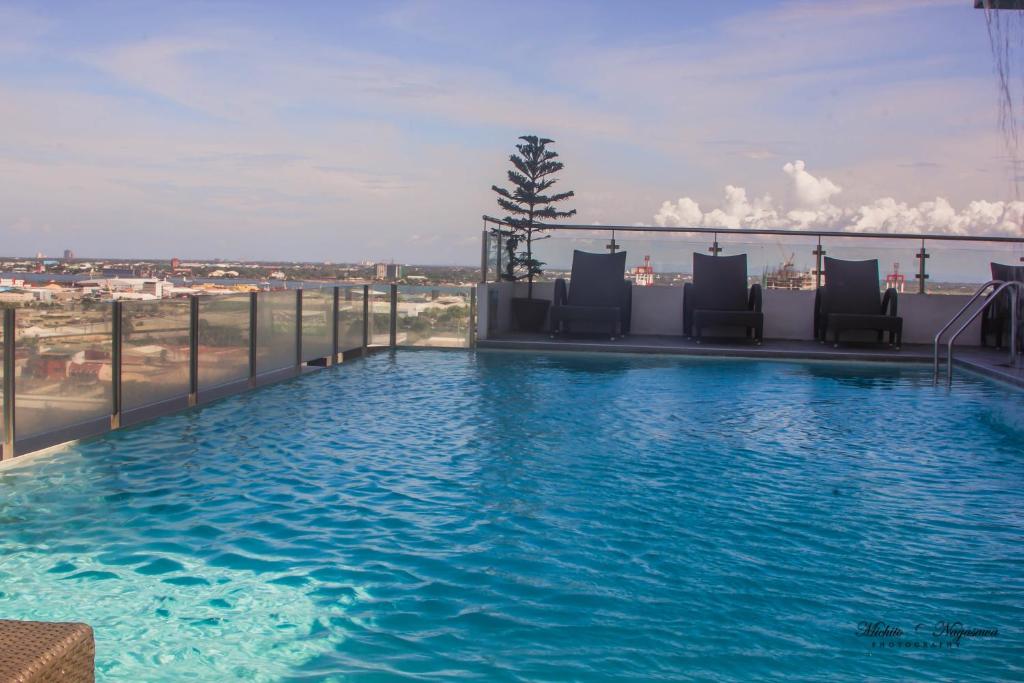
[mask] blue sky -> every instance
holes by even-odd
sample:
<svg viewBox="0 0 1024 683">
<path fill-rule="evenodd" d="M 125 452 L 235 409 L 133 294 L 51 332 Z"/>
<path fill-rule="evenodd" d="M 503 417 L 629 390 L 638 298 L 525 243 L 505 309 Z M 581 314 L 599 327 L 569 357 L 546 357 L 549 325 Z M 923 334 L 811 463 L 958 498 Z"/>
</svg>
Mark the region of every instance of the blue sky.
<svg viewBox="0 0 1024 683">
<path fill-rule="evenodd" d="M 968 0 L 861 0 L 854 2 L 655 2 L 633 3 L 457 2 L 301 3 L 237 2 L 0 4 L 0 219 L 5 253 L 58 253 L 68 246 L 83 255 L 345 260 L 382 259 L 427 263 L 475 262 L 481 213 L 498 213 L 489 186 L 501 181 L 516 135 L 533 132 L 555 138 L 566 166 L 561 185 L 577 192 L 578 222 L 803 226 L 1019 234 L 1019 207 L 997 125 L 996 92 L 983 14 Z"/>
</svg>

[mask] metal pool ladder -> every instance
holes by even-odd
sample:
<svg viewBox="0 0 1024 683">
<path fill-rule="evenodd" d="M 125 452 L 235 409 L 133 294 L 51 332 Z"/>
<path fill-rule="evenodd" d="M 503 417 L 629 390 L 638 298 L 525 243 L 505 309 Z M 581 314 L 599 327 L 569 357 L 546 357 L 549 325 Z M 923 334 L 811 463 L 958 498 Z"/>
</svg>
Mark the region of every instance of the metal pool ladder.
<svg viewBox="0 0 1024 683">
<path fill-rule="evenodd" d="M 1020 298 L 1024 291 L 1024 282 L 1014 281 L 991 280 L 980 287 L 971 298 L 949 322 L 935 335 L 933 353 L 933 385 L 937 385 L 939 378 L 939 351 L 942 335 L 950 329 L 987 290 L 993 290 L 984 303 L 975 309 L 947 340 L 946 371 L 946 384 L 951 387 L 953 371 L 953 353 L 954 343 L 961 333 L 989 306 L 996 301 L 996 296 L 1005 290 L 1009 290 L 1011 326 L 1010 325 L 1009 362 L 1010 367 L 1016 367 L 1017 351 L 1018 313 Z"/>
</svg>

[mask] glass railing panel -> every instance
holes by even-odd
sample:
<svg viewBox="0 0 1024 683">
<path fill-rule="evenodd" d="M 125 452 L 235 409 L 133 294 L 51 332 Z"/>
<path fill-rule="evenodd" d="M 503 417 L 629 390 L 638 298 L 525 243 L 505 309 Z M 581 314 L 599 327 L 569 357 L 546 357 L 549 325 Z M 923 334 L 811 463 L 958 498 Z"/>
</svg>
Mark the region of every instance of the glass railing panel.
<svg viewBox="0 0 1024 683">
<path fill-rule="evenodd" d="M 27 307 L 18 309 L 16 319 L 16 355 L 19 372 L 17 378 L 15 409 L 16 439 L 27 438 L 109 416 L 112 410 L 111 352 L 112 344 L 112 306 L 108 303 L 68 304 L 41 308 Z"/>
<path fill-rule="evenodd" d="M 535 279 L 536 282 L 552 281 L 559 278 L 568 278 L 571 271 L 573 251 L 577 250 L 594 253 L 609 253 L 606 247 L 610 239 L 610 235 L 592 231 L 561 231 L 544 233 L 533 241 L 533 256 L 543 263 L 543 274 Z M 506 254 L 502 254 L 503 271 L 508 259 Z M 525 244 L 521 244 L 520 248 L 525 250 Z"/>
<path fill-rule="evenodd" d="M 385 346 L 390 344 L 390 285 L 384 284 L 372 285 L 369 291 L 371 316 L 368 333 L 368 342 L 370 346 Z"/>
<path fill-rule="evenodd" d="M 249 372 L 249 322 L 250 294 L 231 294 L 227 295 L 205 296 L 199 299 L 198 350 L 198 382 L 200 391 L 206 390 L 247 379 Z"/>
<path fill-rule="evenodd" d="M 2 323 L 2 318 L 0 318 L 0 444 L 4 443 L 5 439 L 4 400 L 3 383 L 5 363 L 5 351 L 6 347 L 4 343 L 4 327 Z M 0 317 L 5 313 L 4 306 L 0 305 Z"/>
<path fill-rule="evenodd" d="M 295 366 L 296 362 L 296 294 L 294 290 L 267 292 L 258 294 L 257 319 L 257 347 L 256 370 L 260 374 Z"/>
<path fill-rule="evenodd" d="M 470 289 L 463 287 L 430 287 L 400 286 L 397 308 L 398 321 L 397 334 L 397 344 L 407 346 L 446 347 L 468 347 L 470 324 Z"/>
<path fill-rule="evenodd" d="M 303 290 L 302 319 L 302 360 L 307 361 L 331 356 L 333 336 L 332 330 L 333 318 L 333 287 L 323 289 L 307 289 Z"/>
<path fill-rule="evenodd" d="M 725 257 L 741 255 L 745 255 L 748 280 L 748 284 L 761 283 L 764 279 L 765 270 L 769 261 L 776 261 L 780 258 L 777 249 L 757 235 L 718 235 L 711 234 L 705 235 L 708 243 L 703 252 L 704 254 Z M 716 240 L 718 251 L 714 250 Z"/>
<path fill-rule="evenodd" d="M 617 231 L 614 236 L 614 246 L 617 252 L 626 251 L 626 276 L 638 286 L 650 284 L 662 286 L 680 286 L 691 279 L 692 271 L 693 253 L 707 253 L 713 241 L 713 236 L 696 233 L 673 233 L 650 231 Z M 579 250 L 594 253 L 609 253 L 612 242 L 611 231 L 593 231 L 553 232 L 551 237 L 536 243 L 535 252 L 540 260 L 546 263 L 544 275 L 538 281 L 553 280 L 560 277 L 568 278 L 571 270 L 573 250 Z"/>
<path fill-rule="evenodd" d="M 828 272 L 825 259 L 830 257 L 838 259 L 859 261 L 866 260 L 878 260 L 879 290 L 883 291 L 891 287 L 902 293 L 914 293 L 918 291 L 918 281 L 915 277 L 918 267 L 916 255 L 920 248 L 920 244 L 917 240 L 880 238 L 859 238 L 853 235 L 849 237 L 822 237 L 822 248 L 825 253 L 822 259 L 823 270 L 822 284 L 827 286 Z"/>
<path fill-rule="evenodd" d="M 725 256 L 746 253 L 748 274 L 751 283 L 759 283 L 764 289 L 797 290 L 814 290 L 816 285 L 815 273 L 816 261 L 814 253 L 817 243 L 815 237 L 803 236 L 748 235 L 744 236 L 719 236 L 720 255 Z"/>
<path fill-rule="evenodd" d="M 127 411 L 168 400 L 187 396 L 189 392 L 189 352 L 190 302 L 186 299 L 155 301 L 122 301 L 122 368 L 121 373 L 123 410 Z"/>
<path fill-rule="evenodd" d="M 502 239 L 497 236 L 492 234 L 489 238 L 488 247 L 488 263 L 488 281 L 499 281 L 501 268 L 504 258 Z"/>
<path fill-rule="evenodd" d="M 926 261 L 927 272 L 929 276 L 926 284 L 928 293 L 943 294 L 964 294 L 973 293 L 982 284 L 992 279 L 991 263 L 1024 266 L 1024 244 L 1014 243 L 925 240 L 925 247 L 929 256 Z M 915 260 L 912 271 L 916 272 L 919 264 Z M 915 241 L 915 251 L 920 249 L 920 243 Z M 913 291 L 917 291 L 917 283 L 915 279 Z M 913 280 L 913 272 L 907 278 Z"/>
<path fill-rule="evenodd" d="M 363 289 L 361 285 L 351 287 L 342 287 L 339 293 L 338 330 L 339 350 L 343 351 L 360 348 L 363 342 Z"/>
</svg>

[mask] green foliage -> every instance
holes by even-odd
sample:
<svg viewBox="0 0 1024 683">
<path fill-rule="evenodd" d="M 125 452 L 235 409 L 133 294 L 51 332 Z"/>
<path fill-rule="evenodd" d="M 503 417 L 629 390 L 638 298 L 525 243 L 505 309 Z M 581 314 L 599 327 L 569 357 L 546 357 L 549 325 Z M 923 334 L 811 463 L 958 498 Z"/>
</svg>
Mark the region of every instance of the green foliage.
<svg viewBox="0 0 1024 683">
<path fill-rule="evenodd" d="M 506 173 L 511 189 L 492 186 L 492 190 L 497 193 L 497 204 L 507 212 L 506 225 L 495 228 L 492 233 L 500 237 L 506 254 L 506 260 L 502 278 L 507 281 L 527 280 L 529 284 L 529 295 L 531 299 L 534 277 L 542 273 L 544 264 L 534 257 L 532 248 L 534 240 L 544 238 L 537 235 L 545 229 L 542 221 L 570 217 L 576 214 L 576 210 L 560 211 L 553 205 L 575 196 L 573 191 L 548 194 L 557 181 L 555 176 L 565 165 L 557 160 L 558 154 L 547 147 L 553 140 L 532 135 L 519 137 L 523 142 L 515 146 L 519 154 L 509 155 L 513 168 Z"/>
</svg>

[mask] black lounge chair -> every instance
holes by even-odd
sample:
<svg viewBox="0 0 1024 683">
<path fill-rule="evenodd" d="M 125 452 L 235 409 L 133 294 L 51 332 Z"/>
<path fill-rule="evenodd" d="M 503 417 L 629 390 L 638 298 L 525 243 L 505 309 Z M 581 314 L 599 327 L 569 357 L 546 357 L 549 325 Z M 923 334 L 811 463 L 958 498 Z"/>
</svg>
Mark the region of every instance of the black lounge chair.
<svg viewBox="0 0 1024 683">
<path fill-rule="evenodd" d="M 987 346 L 990 335 L 995 337 L 995 346 L 998 350 L 1003 348 L 1003 337 L 1009 333 L 1010 319 L 1010 296 L 1008 290 L 999 294 L 997 299 L 986 307 L 981 317 L 981 347 Z M 1024 282 L 1024 266 L 1006 265 L 992 262 L 990 266 L 993 280 L 1008 281 L 1014 280 Z M 1022 299 L 1022 309 L 1018 312 L 1018 321 L 1024 320 L 1024 299 Z M 1018 338 L 1024 343 L 1022 336 L 1018 333 Z"/>
<path fill-rule="evenodd" d="M 896 289 L 888 288 L 882 297 L 879 291 L 878 260 L 849 261 L 825 257 L 825 272 L 826 284 L 818 289 L 815 296 L 814 325 L 815 338 L 825 343 L 830 329 L 833 335 L 833 344 L 838 347 L 841 333 L 852 330 L 877 330 L 877 342 L 883 342 L 883 333 L 889 332 L 889 345 L 899 349 L 901 345 L 903 321 L 897 314 L 898 294 Z"/>
<path fill-rule="evenodd" d="M 700 344 L 703 330 L 709 327 L 745 327 L 747 338 L 753 338 L 758 345 L 763 341 L 764 316 L 762 310 L 762 293 L 760 285 L 756 284 L 748 288 L 746 255 L 716 256 L 693 253 L 693 282 L 684 284 L 683 331 L 685 336 L 694 338 Z"/>
<path fill-rule="evenodd" d="M 629 333 L 631 313 L 631 282 L 625 278 L 626 252 L 607 254 L 597 254 L 574 250 L 571 275 L 569 285 L 561 277 L 555 281 L 554 300 L 550 310 L 551 338 L 562 332 L 570 332 L 573 323 L 584 323 L 590 326 L 607 327 L 611 340 Z"/>
</svg>

